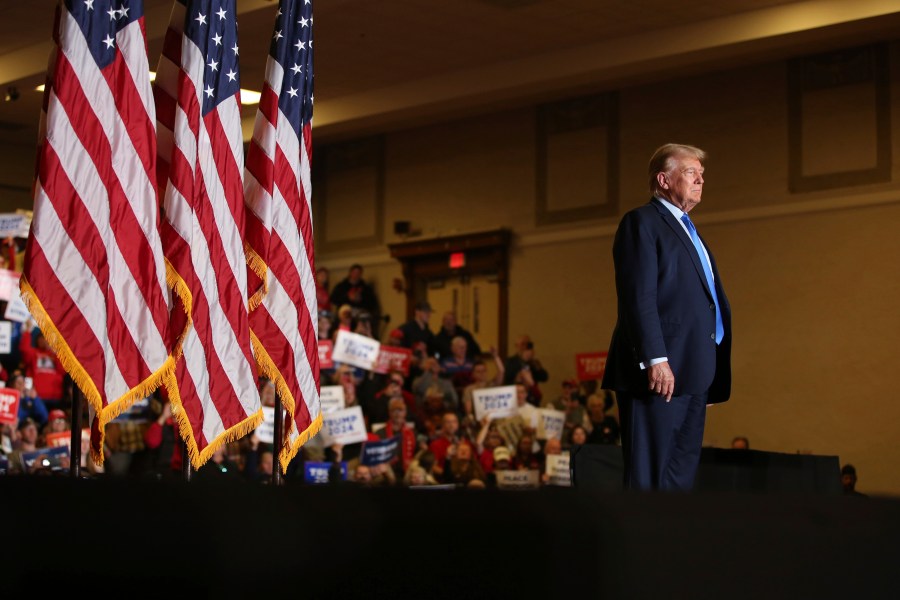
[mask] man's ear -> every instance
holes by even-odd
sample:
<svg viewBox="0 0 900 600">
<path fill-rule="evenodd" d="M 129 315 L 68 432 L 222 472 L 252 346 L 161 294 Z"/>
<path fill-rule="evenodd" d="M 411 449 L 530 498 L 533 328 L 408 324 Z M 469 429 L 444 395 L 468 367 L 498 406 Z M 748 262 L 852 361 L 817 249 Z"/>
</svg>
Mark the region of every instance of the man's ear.
<svg viewBox="0 0 900 600">
<path fill-rule="evenodd" d="M 669 189 L 669 184 L 667 176 L 665 172 L 661 172 L 657 174 L 657 179 L 660 189 Z"/>
</svg>

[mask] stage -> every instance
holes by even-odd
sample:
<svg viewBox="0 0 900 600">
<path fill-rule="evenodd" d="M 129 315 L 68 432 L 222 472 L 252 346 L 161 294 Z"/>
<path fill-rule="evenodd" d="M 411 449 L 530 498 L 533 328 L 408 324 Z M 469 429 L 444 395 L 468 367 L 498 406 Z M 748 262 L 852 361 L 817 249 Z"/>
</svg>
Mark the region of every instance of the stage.
<svg viewBox="0 0 900 600">
<path fill-rule="evenodd" d="M 891 598 L 900 597 L 896 568 L 900 557 L 900 500 L 827 494 L 704 492 L 680 494 L 597 491 L 575 488 L 505 491 L 492 490 L 362 489 L 347 485 L 329 486 L 192 483 L 121 479 L 74 480 L 66 476 L 0 477 L 0 504 L 4 511 L 4 547 L 0 579 L 4 595 L 86 592 L 99 597 L 154 597 L 257 598 L 276 594 L 299 598 Z"/>
</svg>

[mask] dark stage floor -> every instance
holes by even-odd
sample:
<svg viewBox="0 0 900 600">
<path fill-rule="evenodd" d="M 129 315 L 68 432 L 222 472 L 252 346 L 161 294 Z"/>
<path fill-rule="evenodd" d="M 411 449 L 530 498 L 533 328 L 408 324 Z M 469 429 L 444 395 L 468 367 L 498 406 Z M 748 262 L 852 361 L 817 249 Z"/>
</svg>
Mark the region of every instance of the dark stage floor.
<svg viewBox="0 0 900 600">
<path fill-rule="evenodd" d="M 267 486 L 246 484 L 162 483 L 140 480 L 78 480 L 62 477 L 0 477 L 0 504 L 5 514 L 0 588 L 6 598 L 31 590 L 39 596 L 79 591 L 98 597 L 152 597 L 257 598 L 272 594 L 311 598 L 900 598 L 900 499 L 813 494 L 698 492 L 687 494 L 604 492 L 572 488 L 548 488 L 530 491 L 365 489 L 350 487 Z"/>
</svg>

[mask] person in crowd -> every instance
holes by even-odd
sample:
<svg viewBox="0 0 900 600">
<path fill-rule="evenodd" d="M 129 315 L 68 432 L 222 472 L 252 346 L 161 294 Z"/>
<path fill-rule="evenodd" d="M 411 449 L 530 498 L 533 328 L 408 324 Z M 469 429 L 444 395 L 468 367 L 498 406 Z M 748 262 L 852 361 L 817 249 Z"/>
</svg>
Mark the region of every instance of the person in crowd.
<svg viewBox="0 0 900 600">
<path fill-rule="evenodd" d="M 18 418 L 20 422 L 27 418 L 32 418 L 37 424 L 40 431 L 47 423 L 49 416 L 48 408 L 33 386 L 26 387 L 26 377 L 20 370 L 13 373 L 11 381 L 11 387 L 19 391 L 20 399 L 18 410 Z"/>
<path fill-rule="evenodd" d="M 396 483 L 394 472 L 385 462 L 381 464 L 370 466 L 362 464 L 357 465 L 353 473 L 351 481 L 358 486 L 367 488 L 386 487 L 394 486 Z"/>
<path fill-rule="evenodd" d="M 468 486 L 471 481 L 475 480 L 484 481 L 485 474 L 472 446 L 464 443 L 458 445 L 455 454 L 446 459 L 443 471 L 444 476 L 443 479 L 444 483 L 448 483 L 455 484 L 459 486 Z"/>
<path fill-rule="evenodd" d="M 532 407 L 539 407 L 543 399 L 542 391 L 534 379 L 531 371 L 528 367 L 519 371 L 515 378 L 514 385 L 521 386 L 526 390 L 526 403 Z"/>
<path fill-rule="evenodd" d="M 265 484 L 271 484 L 274 472 L 275 464 L 274 450 L 271 444 L 262 443 L 257 435 L 255 431 L 241 441 L 246 441 L 246 450 L 243 457 L 244 467 L 242 473 L 245 479 L 250 482 Z"/>
<path fill-rule="evenodd" d="M 413 486 L 437 485 L 437 481 L 421 466 L 417 464 L 413 464 L 407 471 L 402 481 L 404 486 L 410 487 Z"/>
<path fill-rule="evenodd" d="M 849 495 L 863 497 L 867 495 L 856 490 L 857 474 L 855 467 L 851 464 L 845 464 L 841 470 L 841 481 L 844 495 Z"/>
<path fill-rule="evenodd" d="M 452 355 L 452 342 L 455 337 L 461 337 L 465 339 L 466 343 L 466 358 L 470 361 L 475 361 L 482 353 L 481 348 L 471 332 L 459 325 L 455 311 L 449 310 L 444 313 L 442 317 L 441 327 L 435 335 L 434 344 L 435 351 L 442 360 Z"/>
<path fill-rule="evenodd" d="M 496 427 L 506 441 L 511 450 L 519 446 L 519 440 L 527 434 L 535 446 L 534 451 L 539 451 L 538 443 L 534 437 L 537 431 L 539 415 L 538 409 L 526 401 L 528 396 L 526 387 L 520 384 L 516 388 L 517 414 L 496 420 Z"/>
<path fill-rule="evenodd" d="M 750 446 L 749 439 L 745 436 L 737 436 L 732 439 L 731 447 L 732 449 L 743 450 L 749 450 Z"/>
<path fill-rule="evenodd" d="M 448 377 L 457 393 L 457 397 L 461 397 L 464 390 L 473 380 L 472 372 L 474 367 L 474 363 L 467 355 L 467 342 L 465 338 L 461 336 L 457 336 L 452 340 L 451 347 L 451 354 L 440 359 L 441 370 L 444 375 Z"/>
<path fill-rule="evenodd" d="M 497 488 L 497 471 L 512 470 L 512 454 L 510 450 L 507 446 L 503 445 L 495 448 L 493 452 L 493 470 L 486 475 L 486 486 L 489 488 Z"/>
<path fill-rule="evenodd" d="M 581 425 L 577 425 L 569 432 L 567 449 L 570 449 L 574 446 L 579 446 L 588 443 L 588 439 L 589 433 L 587 428 Z"/>
<path fill-rule="evenodd" d="M 13 450 L 20 453 L 25 452 L 33 452 L 39 448 L 39 441 L 40 431 L 38 423 L 29 417 L 20 420 L 18 424 L 18 432 L 16 440 L 13 443 Z"/>
<path fill-rule="evenodd" d="M 149 423 L 143 434 L 144 442 L 148 457 L 148 465 L 146 475 L 152 478 L 160 480 L 170 480 L 183 477 L 182 471 L 184 446 L 181 438 L 177 430 L 177 425 L 173 417 L 171 404 L 165 395 L 161 394 L 158 417 Z"/>
<path fill-rule="evenodd" d="M 481 426 L 476 439 L 476 451 L 482 468 L 485 473 L 491 473 L 494 469 L 494 450 L 500 446 L 506 446 L 506 441 L 497 428 L 490 415 L 485 415 L 481 421 Z"/>
<path fill-rule="evenodd" d="M 543 458 L 539 448 L 539 445 L 533 433 L 524 433 L 519 439 L 512 457 L 511 468 L 515 470 L 543 470 Z"/>
<path fill-rule="evenodd" d="M 542 402 L 542 407 L 555 409 L 553 410 L 565 411 L 571 400 L 580 404 L 579 389 L 579 384 L 577 380 L 573 379 L 567 379 L 562 382 L 561 387 L 561 392 L 559 396 L 555 398 L 544 398 Z"/>
<path fill-rule="evenodd" d="M 19 348 L 24 369 L 25 376 L 32 378 L 35 391 L 48 409 L 56 408 L 65 409 L 64 389 L 63 384 L 66 373 L 61 362 L 51 348 L 45 336 L 39 330 L 34 332 L 32 341 L 32 331 L 34 324 L 29 318 L 23 330 L 19 344 Z"/>
<path fill-rule="evenodd" d="M 377 330 L 376 325 L 380 317 L 380 302 L 373 286 L 363 279 L 363 267 L 359 264 L 352 264 L 349 269 L 347 276 L 335 285 L 330 294 L 330 299 L 332 306 L 339 307 L 349 305 L 353 312 L 366 312 L 371 315 L 375 337 L 377 337 Z"/>
<path fill-rule="evenodd" d="M 436 351 L 434 343 L 434 334 L 429 325 L 432 309 L 430 303 L 426 301 L 417 301 L 414 307 L 413 317 L 397 327 L 402 334 L 402 346 L 411 350 L 412 354 L 411 359 L 410 376 L 414 378 L 421 374 L 425 369 L 424 363 L 427 358 L 434 358 Z"/>
<path fill-rule="evenodd" d="M 502 385 L 504 370 L 504 365 L 495 348 L 491 347 L 490 352 L 496 366 L 496 372 L 493 378 L 489 376 L 488 363 L 479 359 L 473 363 L 471 375 L 471 383 L 464 388 L 462 393 L 460 411 L 462 418 L 462 427 L 468 431 L 475 431 L 477 427 L 477 420 L 475 414 L 474 391 Z"/>
<path fill-rule="evenodd" d="M 467 445 L 471 447 L 472 443 L 467 439 L 459 437 L 459 422 L 457 414 L 451 410 L 446 410 L 443 416 L 441 428 L 438 437 L 429 443 L 429 450 L 434 454 L 435 460 L 434 471 L 436 478 L 443 479 L 443 475 L 446 458 L 453 458 L 456 454 L 460 445 Z"/>
<path fill-rule="evenodd" d="M 330 296 L 330 272 L 328 268 L 321 266 L 316 269 L 316 294 L 318 309 L 320 311 L 331 311 L 332 307 L 332 302 Z"/>
<path fill-rule="evenodd" d="M 692 490 L 700 459 L 707 405 L 727 401 L 731 392 L 731 311 L 712 252 L 703 242 L 688 215 L 702 200 L 706 152 L 696 147 L 680 144 L 664 144 L 653 153 L 648 166 L 650 202 L 627 212 L 621 219 L 614 238 L 613 247 L 618 313 L 601 388 L 615 391 L 623 433 L 624 483 L 629 490 Z"/>
<path fill-rule="evenodd" d="M 541 483 L 545 485 L 549 484 L 550 480 L 550 476 L 547 472 L 547 460 L 549 456 L 561 455 L 564 451 L 562 445 L 562 441 L 557 438 L 551 438 L 546 440 L 543 446 L 542 451 Z"/>
<path fill-rule="evenodd" d="M 563 411 L 565 415 L 563 434 L 563 446 L 566 450 L 569 446 L 571 434 L 575 427 L 580 426 L 586 430 L 591 427 L 591 423 L 587 409 L 582 403 L 580 397 L 573 393 L 564 393 L 563 398 L 564 404 Z M 574 380 L 569 381 L 570 386 Z"/>
<path fill-rule="evenodd" d="M 332 340 L 334 332 L 332 330 L 334 323 L 335 317 L 334 313 L 329 310 L 320 309 L 318 313 L 318 340 Z"/>
<path fill-rule="evenodd" d="M 601 394 L 593 394 L 587 400 L 587 411 L 590 421 L 590 433 L 588 439 L 588 443 L 597 444 L 615 444 L 619 443 L 620 435 L 620 429 L 618 421 L 614 418 L 607 414 L 607 400 L 605 396 Z"/>
<path fill-rule="evenodd" d="M 413 471 L 420 469 L 424 472 L 426 485 L 434 485 L 438 483 L 434 470 L 434 466 L 436 462 L 436 457 L 432 451 L 426 447 L 418 451 L 407 472 L 407 477 Z"/>
<path fill-rule="evenodd" d="M 275 407 L 276 403 L 276 387 L 274 381 L 271 380 L 265 377 L 260 377 L 260 395 L 261 405 L 267 407 Z"/>
<path fill-rule="evenodd" d="M 47 436 L 64 433 L 70 433 L 70 428 L 66 412 L 60 409 L 49 410 L 47 423 L 42 430 L 39 441 L 42 446 L 52 446 Z"/>
<path fill-rule="evenodd" d="M 539 385 L 549 380 L 549 374 L 535 354 L 534 344 L 530 336 L 523 334 L 518 337 L 515 343 L 515 353 L 507 358 L 505 362 L 504 385 L 511 385 L 517 383 L 520 371 L 528 370 L 531 380 L 529 384 L 537 388 L 536 396 L 540 399 Z"/>
<path fill-rule="evenodd" d="M 416 399 L 416 404 L 421 407 L 424 403 L 425 398 L 428 393 L 434 393 L 435 388 L 441 395 L 446 409 L 456 411 L 459 404 L 457 392 L 450 380 L 442 376 L 443 372 L 440 364 L 436 358 L 428 357 L 424 360 L 422 372 L 412 381 L 412 391 Z"/>
<path fill-rule="evenodd" d="M 380 439 L 389 439 L 396 436 L 400 436 L 399 449 L 399 456 L 392 461 L 391 465 L 398 479 L 402 479 L 404 475 L 414 460 L 418 446 L 416 431 L 407 421 L 407 403 L 402 397 L 393 396 L 388 403 L 388 411 L 390 416 L 385 426 L 376 433 Z M 400 385 L 396 380 L 394 386 Z"/>
<path fill-rule="evenodd" d="M 194 478 L 199 481 L 244 481 L 243 473 L 240 465 L 229 456 L 229 449 L 227 444 L 222 444 L 215 449 L 208 461 L 199 468 L 194 475 Z"/>
<path fill-rule="evenodd" d="M 354 319 L 354 309 L 348 304 L 342 304 L 337 311 L 337 328 L 334 333 L 337 335 L 338 331 L 353 331 L 355 326 Z"/>
</svg>

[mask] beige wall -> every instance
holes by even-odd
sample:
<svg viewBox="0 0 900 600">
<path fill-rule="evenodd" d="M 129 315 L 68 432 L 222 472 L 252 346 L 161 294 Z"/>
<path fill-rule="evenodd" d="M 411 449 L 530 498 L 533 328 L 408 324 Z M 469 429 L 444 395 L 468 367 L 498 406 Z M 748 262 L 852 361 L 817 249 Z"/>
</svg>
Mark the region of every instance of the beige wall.
<svg viewBox="0 0 900 600">
<path fill-rule="evenodd" d="M 753 449 L 833 455 L 858 467 L 859 489 L 872 494 L 900 495 L 900 407 L 890 386 L 894 379 L 889 363 L 900 337 L 900 313 L 895 306 L 900 293 L 900 137 L 896 65 L 892 82 L 893 161 L 891 182 L 797 194 L 789 193 L 787 82 L 785 62 L 776 62 L 620 90 L 620 212 L 616 217 L 539 228 L 535 221 L 535 112 L 524 108 L 386 135 L 384 242 L 401 241 L 392 234 L 393 220 L 409 220 L 424 238 L 506 227 L 513 231 L 509 287 L 509 341 L 527 331 L 535 340 L 537 353 L 552 374 L 544 393 L 557 394 L 561 380 L 575 375 L 574 353 L 606 349 L 615 320 L 615 296 L 611 255 L 612 237 L 621 212 L 647 201 L 645 163 L 656 146 L 672 140 L 700 145 L 709 152 L 704 203 L 695 210 L 696 222 L 715 253 L 734 314 L 734 389 L 731 402 L 710 409 L 705 444 L 725 447 L 736 434 L 749 436 Z M 403 297 L 389 288 L 401 269 L 383 247 L 318 255 L 318 261 L 343 272 L 351 261 L 363 262 L 395 324 L 402 320 Z"/>
</svg>

